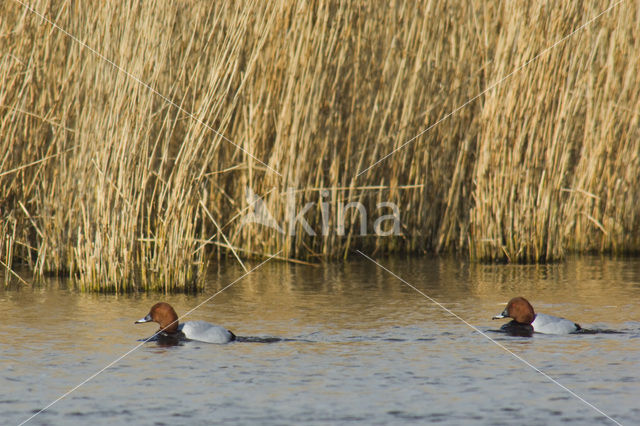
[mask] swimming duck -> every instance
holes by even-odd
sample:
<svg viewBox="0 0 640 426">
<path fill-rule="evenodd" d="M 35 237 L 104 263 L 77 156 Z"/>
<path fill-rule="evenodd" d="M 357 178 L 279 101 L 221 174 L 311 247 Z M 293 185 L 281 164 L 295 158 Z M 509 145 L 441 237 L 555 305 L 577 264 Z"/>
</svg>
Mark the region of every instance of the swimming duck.
<svg viewBox="0 0 640 426">
<path fill-rule="evenodd" d="M 504 325 L 500 329 L 511 334 L 524 335 L 530 334 L 534 332 L 546 334 L 567 334 L 576 332 L 582 329 L 580 325 L 569 320 L 562 318 L 540 313 L 536 314 L 531 304 L 524 297 L 515 297 L 510 300 L 502 313 L 493 317 L 493 319 L 510 318 L 514 320 Z"/>
<path fill-rule="evenodd" d="M 163 302 L 159 302 L 152 306 L 150 312 L 142 319 L 135 321 L 135 324 L 150 322 L 157 322 L 160 326 L 161 335 L 174 338 L 179 338 L 183 337 L 187 339 L 210 343 L 227 343 L 236 339 L 236 336 L 230 331 L 220 326 L 203 321 L 188 321 L 181 324 L 178 321 L 178 316 L 173 308 L 170 304 Z"/>
</svg>

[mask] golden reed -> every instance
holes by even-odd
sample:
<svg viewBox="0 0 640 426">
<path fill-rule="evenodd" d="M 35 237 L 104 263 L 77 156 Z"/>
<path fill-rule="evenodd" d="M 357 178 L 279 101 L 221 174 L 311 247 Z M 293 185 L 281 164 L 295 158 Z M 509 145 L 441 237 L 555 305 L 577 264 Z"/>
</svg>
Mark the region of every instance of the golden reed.
<svg viewBox="0 0 640 426">
<path fill-rule="evenodd" d="M 256 257 L 283 250 L 282 258 L 312 260 L 348 256 L 356 247 L 370 253 L 456 251 L 480 261 L 542 262 L 560 259 L 568 252 L 637 252 L 640 248 L 640 25 L 640 2 L 627 0 L 528 64 L 523 65 L 613 4 L 608 1 L 570 2 L 491 2 L 471 0 L 443 2 L 233 1 L 137 1 L 71 2 L 59 0 L 30 0 L 30 5 L 95 50 L 96 54 L 12 0 L 0 3 L 0 263 L 7 282 L 18 264 L 27 264 L 37 278 L 49 273 L 70 275 L 82 289 L 99 291 L 160 290 L 192 291 L 202 285 L 208 260 L 233 248 L 240 257 Z M 295 235 L 267 226 L 243 224 L 242 218 L 253 210 L 247 189 L 260 196 L 275 222 L 286 225 L 291 187 L 298 206 L 314 203 L 304 217 L 317 232 L 323 224 L 334 231 L 312 237 L 297 222 Z M 335 232 L 338 210 L 350 202 L 362 204 L 371 216 L 382 201 L 399 206 L 402 236 L 375 236 L 370 216 L 366 235 L 360 235 L 362 218 L 354 208 L 346 212 L 344 232 Z M 443 121 L 374 168 L 358 176 L 367 167 L 444 117 Z M 456 111 L 458 107 L 498 82 L 498 86 Z M 116 69 L 106 58 L 131 74 Z"/>
</svg>

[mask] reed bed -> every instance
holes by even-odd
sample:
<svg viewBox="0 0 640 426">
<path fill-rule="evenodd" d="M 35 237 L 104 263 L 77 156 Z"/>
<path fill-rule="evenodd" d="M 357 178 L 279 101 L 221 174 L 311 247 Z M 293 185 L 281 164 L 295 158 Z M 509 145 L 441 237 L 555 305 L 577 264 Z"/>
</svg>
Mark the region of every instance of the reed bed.
<svg viewBox="0 0 640 426">
<path fill-rule="evenodd" d="M 638 252 L 640 248 L 640 122 L 640 26 L 640 1 L 624 2 L 523 68 L 525 63 L 610 6 L 611 2 L 452 2 L 224 1 L 112 1 L 102 2 L 32 1 L 29 5 L 81 41 L 74 40 L 13 0 L 0 4 L 0 266 L 8 283 L 18 265 L 27 264 L 37 280 L 47 274 L 69 274 L 82 290 L 119 292 L 136 290 L 193 291 L 202 286 L 208 263 L 233 251 L 242 258 L 261 257 L 281 251 L 280 258 L 310 261 L 346 257 L 357 248 L 372 253 L 417 253 L 455 251 L 479 261 L 541 262 L 559 260 L 569 252 Z M 374 219 L 391 213 L 377 203 L 394 202 L 400 214 L 401 235 L 375 235 Z M 267 210 L 278 228 L 245 222 L 243 218 Z M 434 127 L 372 169 L 358 174 L 441 119 Z M 312 202 L 304 217 L 316 235 L 311 235 L 292 217 Z M 513 75 L 461 109 L 456 109 L 518 68 Z M 365 208 L 367 220 L 348 204 L 358 202 Z M 390 220 L 381 229 L 389 232 Z"/>
</svg>

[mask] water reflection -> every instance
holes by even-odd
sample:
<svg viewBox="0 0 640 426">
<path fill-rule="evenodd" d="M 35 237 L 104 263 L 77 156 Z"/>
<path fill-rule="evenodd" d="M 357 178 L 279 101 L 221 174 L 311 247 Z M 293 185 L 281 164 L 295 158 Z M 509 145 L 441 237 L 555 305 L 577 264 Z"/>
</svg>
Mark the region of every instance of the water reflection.
<svg viewBox="0 0 640 426">
<path fill-rule="evenodd" d="M 216 421 L 240 424 L 325 423 L 413 423 L 417 421 L 470 422 L 509 424 L 527 418 L 529 423 L 601 424 L 604 418 L 391 275 L 364 259 L 320 268 L 271 262 L 199 308 L 184 320 L 203 320 L 223 325 L 246 339 L 224 345 L 190 342 L 148 342 L 38 417 L 40 423 L 154 423 L 158 418 L 177 419 L 182 423 L 207 423 L 216 412 Z M 490 319 L 514 295 L 526 296 L 539 311 L 573 319 L 586 328 L 625 332 L 558 336 L 511 337 L 503 333 L 490 333 L 491 337 L 623 423 L 638 419 L 636 396 L 640 390 L 640 375 L 636 368 L 640 360 L 640 261 L 585 258 L 552 265 L 478 265 L 447 258 L 381 258 L 382 264 L 483 332 L 496 331 L 500 325 Z M 4 315 L 0 336 L 0 407 L 7 422 L 16 424 L 139 344 L 150 333 L 132 324 L 160 299 L 172 304 L 178 312 L 186 312 L 244 273 L 231 262 L 212 272 L 205 294 L 161 296 L 150 294 L 116 296 L 81 294 L 55 281 L 41 287 L 0 290 L 0 307 Z"/>
</svg>

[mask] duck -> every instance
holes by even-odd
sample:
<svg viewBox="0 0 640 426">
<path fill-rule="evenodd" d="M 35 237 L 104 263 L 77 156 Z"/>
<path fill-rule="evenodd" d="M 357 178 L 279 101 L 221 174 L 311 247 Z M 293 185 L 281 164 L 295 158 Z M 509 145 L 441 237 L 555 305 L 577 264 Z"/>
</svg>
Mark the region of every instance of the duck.
<svg viewBox="0 0 640 426">
<path fill-rule="evenodd" d="M 540 313 L 536 314 L 532 306 L 528 300 L 523 297 L 514 297 L 508 303 L 503 312 L 493 317 L 493 319 L 512 318 L 512 321 L 502 326 L 501 330 L 510 334 L 521 335 L 531 335 L 533 332 L 545 334 L 568 334 L 577 332 L 583 329 L 580 325 L 567 319 L 550 315 Z"/>
<path fill-rule="evenodd" d="M 173 307 L 169 304 L 164 302 L 160 302 L 153 305 L 147 315 L 133 323 L 136 324 L 151 322 L 157 322 L 160 326 L 158 332 L 160 336 L 177 339 L 185 338 L 191 340 L 209 343 L 222 344 L 237 340 L 235 334 L 228 330 L 220 326 L 209 323 L 205 321 L 188 321 L 183 323 L 179 323 L 177 314 Z"/>
</svg>

